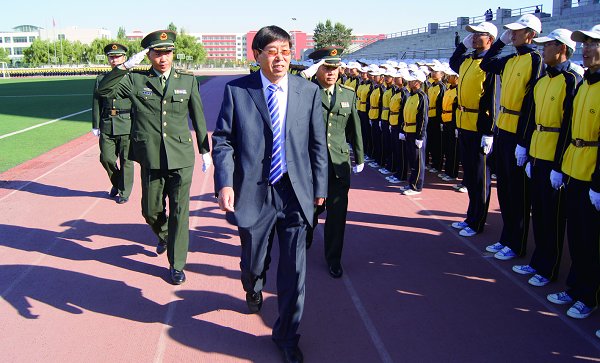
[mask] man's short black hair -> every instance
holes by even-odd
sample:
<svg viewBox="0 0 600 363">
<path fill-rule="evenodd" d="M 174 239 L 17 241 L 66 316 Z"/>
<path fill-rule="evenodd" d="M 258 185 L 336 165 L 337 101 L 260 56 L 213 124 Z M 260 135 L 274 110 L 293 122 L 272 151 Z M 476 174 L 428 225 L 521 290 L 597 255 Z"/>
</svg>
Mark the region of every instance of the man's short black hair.
<svg viewBox="0 0 600 363">
<path fill-rule="evenodd" d="M 265 46 L 275 41 L 287 41 L 291 49 L 291 36 L 286 31 L 279 27 L 274 25 L 270 25 L 262 28 L 257 32 L 253 40 L 252 45 L 252 50 L 263 50 Z"/>
</svg>

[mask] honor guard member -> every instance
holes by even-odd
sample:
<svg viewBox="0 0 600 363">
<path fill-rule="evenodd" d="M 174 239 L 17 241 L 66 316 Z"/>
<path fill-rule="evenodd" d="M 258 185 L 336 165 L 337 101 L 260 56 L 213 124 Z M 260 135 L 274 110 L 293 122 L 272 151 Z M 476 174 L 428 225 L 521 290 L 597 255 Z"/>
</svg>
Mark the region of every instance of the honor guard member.
<svg viewBox="0 0 600 363">
<path fill-rule="evenodd" d="M 341 85 L 345 84 L 346 80 L 348 79 L 348 75 L 346 73 L 347 66 L 344 62 L 340 62 L 339 70 L 339 74 L 338 79 L 336 83 L 340 84 Z"/>
<path fill-rule="evenodd" d="M 421 193 L 424 182 L 426 140 L 427 136 L 426 131 L 428 119 L 428 100 L 427 96 L 421 88 L 422 84 L 426 81 L 426 75 L 420 70 L 411 71 L 406 76 L 410 90 L 410 95 L 403 109 L 403 132 L 400 137 L 404 137 L 405 141 L 406 155 L 410 170 L 410 174 L 407 186 L 400 189 L 403 195 L 416 195 Z"/>
<path fill-rule="evenodd" d="M 175 33 L 166 29 L 149 33 L 140 43 L 145 49 L 106 75 L 99 85 L 98 93 L 104 97 L 130 97 L 135 116 L 131 133 L 134 158 L 141 166 L 142 196 L 142 215 L 158 236 L 157 255 L 167 251 L 171 281 L 175 284 L 182 284 L 185 280 L 184 268 L 186 261 L 189 242 L 189 195 L 195 159 L 192 135 L 189 130 L 188 115 L 194 129 L 196 141 L 204 163 L 203 168 L 204 172 L 212 164 L 203 109 L 197 80 L 193 75 L 181 72 L 172 68 Z M 142 61 L 147 52 L 152 68 L 142 72 L 130 72 L 130 70 Z M 169 216 L 166 212 L 166 200 L 168 196 Z"/>
<path fill-rule="evenodd" d="M 368 76 L 369 68 L 363 65 L 360 70 L 361 83 L 357 89 L 357 109 L 361 122 L 361 128 L 363 140 L 363 150 L 365 154 L 365 161 L 373 161 L 373 158 L 367 155 L 372 153 L 371 127 L 369 122 L 368 113 L 368 99 L 371 91 L 372 83 Z"/>
<path fill-rule="evenodd" d="M 93 95 L 92 114 L 92 133 L 99 138 L 100 156 L 100 163 L 106 171 L 110 180 L 112 187 L 109 194 L 113 198 L 118 196 L 117 203 L 122 204 L 127 202 L 132 191 L 134 167 L 129 157 L 131 122 L 132 124 L 131 102 L 128 98 L 114 97 L 102 97 L 97 93 L 98 85 L 105 75 L 101 75 L 96 78 Z M 125 62 L 128 47 L 117 43 L 111 43 L 104 47 L 104 51 L 112 68 Z"/>
<path fill-rule="evenodd" d="M 392 156 L 391 160 L 393 174 L 385 179 L 391 183 L 396 184 L 407 180 L 408 170 L 407 160 L 405 154 L 405 136 L 402 131 L 403 123 L 403 107 L 410 93 L 403 82 L 408 72 L 406 68 L 398 70 L 394 77 L 394 81 L 397 91 L 390 100 L 389 107 L 389 122 L 391 129 L 391 140 Z"/>
<path fill-rule="evenodd" d="M 328 265 L 330 275 L 334 278 L 340 278 L 343 273 L 341 261 L 348 203 L 351 169 L 357 174 L 364 169 L 364 157 L 360 121 L 356 108 L 356 96 L 352 88 L 336 84 L 343 48 L 333 47 L 326 47 L 315 51 L 308 56 L 312 59 L 323 61 L 316 74 L 316 82 L 322 90 L 322 106 L 327 135 L 328 161 L 328 190 L 325 205 L 316 207 L 313 223 L 307 234 L 307 249 L 312 242 L 313 233 L 318 221 L 318 215 L 327 209 L 324 232 L 324 242 L 325 258 Z M 353 147 L 356 167 L 351 168 L 348 140 Z"/>
<path fill-rule="evenodd" d="M 529 181 L 525 174 L 524 169 L 527 153 L 525 146 L 525 135 L 517 131 L 526 129 L 526 124 L 534 121 L 532 116 L 533 108 L 533 87 L 537 79 L 544 75 L 544 70 L 541 56 L 531 41 L 541 32 L 541 21 L 532 14 L 525 14 L 515 22 L 504 25 L 505 31 L 486 53 L 480 65 L 483 71 L 500 75 L 502 87 L 500 99 L 500 111 L 496 121 L 497 129 L 494 152 L 496 160 L 497 190 L 503 225 L 499 242 L 487 247 L 487 251 L 495 253 L 494 258 L 501 260 L 508 260 L 525 254 L 529 227 L 530 206 Z M 501 56 L 502 49 L 511 42 L 517 51 L 505 56 Z"/>
<path fill-rule="evenodd" d="M 469 203 L 465 221 L 452 223 L 452 227 L 458 229 L 461 236 L 469 237 L 479 233 L 483 232 L 487 217 L 491 191 L 490 166 L 489 160 L 492 146 L 496 110 L 497 76 L 491 72 L 486 72 L 480 68 L 480 64 L 497 37 L 497 27 L 493 24 L 486 21 L 474 26 L 469 25 L 464 28 L 470 33 L 455 50 L 449 61 L 452 70 L 460 75 L 457 88 L 457 108 L 455 117 L 460 155 L 463 168 L 463 178 L 462 183 L 466 188 L 469 198 Z"/>
<path fill-rule="evenodd" d="M 430 171 L 433 173 L 441 172 L 442 166 L 442 144 L 441 131 L 442 123 L 441 119 L 442 111 L 442 102 L 446 87 L 443 81 L 443 67 L 439 62 L 430 67 L 431 71 L 430 76 L 430 85 L 426 91 L 428 97 L 429 107 L 428 113 L 427 148 L 427 154 L 430 159 L 431 166 Z"/>
<path fill-rule="evenodd" d="M 381 102 L 381 114 L 380 118 L 381 128 L 381 146 L 382 150 L 381 155 L 381 167 L 378 171 L 383 175 L 387 175 L 391 174 L 391 130 L 389 122 L 389 105 L 391 98 L 397 90 L 394 84 L 394 77 L 396 73 L 395 68 L 390 65 L 386 67 L 386 71 L 383 76 L 384 78 L 384 83 L 385 91 L 383 94 Z"/>
<path fill-rule="evenodd" d="M 357 62 L 350 62 L 349 61 L 348 66 L 349 75 L 344 84 L 345 85 L 350 88 L 357 92 L 357 89 L 360 84 L 360 76 L 359 72 L 360 64 Z"/>
<path fill-rule="evenodd" d="M 373 77 L 373 81 L 371 89 L 367 99 L 369 100 L 367 105 L 371 136 L 372 151 L 370 155 L 375 160 L 368 165 L 374 168 L 379 168 L 382 164 L 382 142 L 381 138 L 382 134 L 381 129 L 381 121 L 382 97 L 385 90 L 385 86 L 383 80 L 383 70 L 374 64 L 369 71 L 369 75 Z"/>
<path fill-rule="evenodd" d="M 567 315 L 573 318 L 582 319 L 587 317 L 597 308 L 600 297 L 600 212 L 600 159 L 599 155 L 600 135 L 600 23 L 587 31 L 574 31 L 570 39 L 582 43 L 583 66 L 587 68 L 583 77 L 583 82 L 578 86 L 573 103 L 573 113 L 570 124 L 562 128 L 558 143 L 556 161 L 560 168 L 552 171 L 550 177 L 553 187 L 557 189 L 564 185 L 566 192 L 566 204 L 567 234 L 572 265 L 567 284 L 569 288 L 565 291 L 547 295 L 548 300 L 557 304 L 574 304 L 567 310 Z"/>
<path fill-rule="evenodd" d="M 513 265 L 513 271 L 523 275 L 536 274 L 527 281 L 534 286 L 543 286 L 557 278 L 562 254 L 566 220 L 563 206 L 564 202 L 564 188 L 554 190 L 548 181 L 553 168 L 557 144 L 562 123 L 570 123 L 574 93 L 582 78 L 573 67 L 569 60 L 575 49 L 576 42 L 570 39 L 572 32 L 566 29 L 556 29 L 546 36 L 533 39 L 534 43 L 543 46 L 542 58 L 546 68 L 546 75 L 538 80 L 534 87 L 533 97 L 535 122 L 527 124 L 527 129 L 521 132 L 525 132 L 525 146 L 529 151 L 529 159 L 525 168 L 526 174 L 531 180 L 531 195 L 533 234 L 535 242 L 535 249 L 528 265 Z"/>
<path fill-rule="evenodd" d="M 456 181 L 458 174 L 459 161 L 458 154 L 458 146 L 456 134 L 456 118 L 455 118 L 457 106 L 457 90 L 459 75 L 448 67 L 443 71 L 447 78 L 447 87 L 442 100 L 441 124 L 442 140 L 442 159 L 444 159 L 444 172 L 437 175 L 445 181 Z"/>
</svg>

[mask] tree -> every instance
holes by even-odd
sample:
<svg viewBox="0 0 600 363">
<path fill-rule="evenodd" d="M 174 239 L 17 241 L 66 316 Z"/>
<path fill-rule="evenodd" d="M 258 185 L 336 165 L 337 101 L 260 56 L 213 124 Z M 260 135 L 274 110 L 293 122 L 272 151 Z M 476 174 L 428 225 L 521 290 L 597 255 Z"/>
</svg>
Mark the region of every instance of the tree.
<svg viewBox="0 0 600 363">
<path fill-rule="evenodd" d="M 0 62 L 10 63 L 10 59 L 8 54 L 5 50 L 4 48 L 0 48 Z"/>
<path fill-rule="evenodd" d="M 197 42 L 196 37 L 183 33 L 182 33 L 177 36 L 175 43 L 176 48 L 175 53 L 178 54 L 182 53 L 188 56 L 193 56 L 193 64 L 203 63 L 206 58 L 207 53 L 202 44 Z M 176 62 L 179 60 L 175 59 L 173 60 Z"/>
<path fill-rule="evenodd" d="M 328 46 L 338 46 L 346 49 L 351 45 L 352 37 L 352 29 L 347 27 L 341 23 L 337 22 L 334 26 L 329 18 L 325 23 L 319 22 L 315 28 L 313 38 L 315 45 L 315 49 L 317 49 Z"/>
<path fill-rule="evenodd" d="M 172 31 L 177 32 L 177 28 L 173 22 L 171 22 L 168 26 L 168 28 L 167 29 Z"/>
<path fill-rule="evenodd" d="M 118 30 L 117 37 L 118 40 L 126 39 L 126 32 L 125 28 L 121 26 Z"/>
<path fill-rule="evenodd" d="M 45 65 L 50 63 L 50 57 L 54 55 L 54 46 L 50 41 L 46 40 L 41 40 L 37 37 L 28 48 L 23 51 L 23 62 L 30 65 L 35 66 Z"/>
</svg>

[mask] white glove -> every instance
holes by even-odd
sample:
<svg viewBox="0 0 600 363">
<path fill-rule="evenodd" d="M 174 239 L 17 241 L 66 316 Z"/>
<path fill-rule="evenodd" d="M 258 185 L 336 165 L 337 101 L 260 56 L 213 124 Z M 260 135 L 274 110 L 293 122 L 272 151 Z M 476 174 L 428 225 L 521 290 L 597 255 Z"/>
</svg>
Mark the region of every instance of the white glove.
<svg viewBox="0 0 600 363">
<path fill-rule="evenodd" d="M 531 166 L 530 162 L 527 162 L 526 166 L 525 167 L 525 172 L 528 178 L 531 179 Z"/>
<path fill-rule="evenodd" d="M 443 133 L 444 127 L 443 123 L 440 123 L 440 131 L 442 131 Z"/>
<path fill-rule="evenodd" d="M 455 138 L 458 138 L 459 136 L 459 130 L 457 129 L 455 129 Z"/>
<path fill-rule="evenodd" d="M 371 120 L 369 120 L 369 124 L 371 128 L 373 125 L 373 121 Z"/>
<path fill-rule="evenodd" d="M 145 48 L 145 49 L 135 54 L 130 58 L 122 64 L 124 68 L 128 70 L 133 68 L 140 64 L 143 60 L 148 52 L 149 52 L 149 48 Z"/>
<path fill-rule="evenodd" d="M 471 48 L 473 48 L 473 33 L 471 33 L 465 37 L 462 41 L 463 45 L 468 49 Z"/>
<path fill-rule="evenodd" d="M 512 39 L 511 41 L 512 35 L 512 30 L 508 29 L 501 34 L 499 39 L 506 45 L 508 45 L 512 43 Z"/>
<path fill-rule="evenodd" d="M 302 71 L 301 70 L 301 75 L 305 78 L 309 79 L 315 75 L 318 69 L 325 61 L 323 60 L 319 61 L 319 62 L 312 65 L 308 68 Z"/>
<path fill-rule="evenodd" d="M 600 193 L 593 191 L 590 187 L 589 194 L 590 200 L 591 202 L 594 206 L 597 211 L 600 211 Z"/>
<path fill-rule="evenodd" d="M 99 137 L 100 133 L 100 130 L 96 128 L 92 128 L 91 132 L 94 136 Z"/>
<path fill-rule="evenodd" d="M 552 170 L 550 174 L 550 181 L 553 188 L 557 190 L 561 187 L 563 186 L 563 174 Z"/>
<path fill-rule="evenodd" d="M 362 164 L 355 165 L 353 168 L 353 172 L 356 174 L 357 174 L 363 171 L 364 167 L 364 163 L 360 163 Z"/>
<path fill-rule="evenodd" d="M 379 124 L 379 129 L 382 130 L 382 121 L 379 121 L 378 126 Z"/>
<path fill-rule="evenodd" d="M 403 141 L 407 138 L 406 137 L 404 133 L 399 133 L 399 140 Z"/>
<path fill-rule="evenodd" d="M 488 154 L 489 154 L 492 148 L 493 141 L 493 137 L 491 136 L 487 136 L 483 135 L 481 141 L 481 146 L 483 149 L 483 153 L 487 155 Z"/>
<path fill-rule="evenodd" d="M 517 144 L 515 150 L 515 155 L 517 166 L 521 167 L 522 166 L 524 165 L 527 159 L 527 150 L 523 147 Z"/>
<path fill-rule="evenodd" d="M 210 168 L 213 163 L 213 161 L 210 153 L 204 153 L 206 154 L 202 154 L 202 158 L 203 162 L 202 170 L 203 172 L 207 172 Z"/>
<path fill-rule="evenodd" d="M 389 129 L 389 131 L 392 132 L 392 127 L 390 124 Z"/>
<path fill-rule="evenodd" d="M 423 145 L 423 140 L 416 139 L 415 141 L 415 145 L 416 145 L 418 149 L 421 149 Z"/>
</svg>

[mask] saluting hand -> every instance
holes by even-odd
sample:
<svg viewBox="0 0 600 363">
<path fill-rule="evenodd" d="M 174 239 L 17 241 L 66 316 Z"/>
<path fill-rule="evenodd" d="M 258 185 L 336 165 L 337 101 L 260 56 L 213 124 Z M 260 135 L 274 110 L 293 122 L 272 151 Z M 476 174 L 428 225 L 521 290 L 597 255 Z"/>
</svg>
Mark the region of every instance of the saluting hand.
<svg viewBox="0 0 600 363">
<path fill-rule="evenodd" d="M 149 52 L 149 48 L 147 48 L 143 50 L 142 51 L 135 54 L 129 59 L 122 64 L 123 67 L 128 70 L 133 68 L 140 64 L 143 60 L 148 52 Z"/>
<path fill-rule="evenodd" d="M 501 35 L 499 39 L 506 45 L 508 45 L 512 43 L 512 30 L 508 29 L 501 34 Z"/>
<path fill-rule="evenodd" d="M 471 33 L 465 37 L 462 42 L 464 46 L 468 49 L 473 48 L 473 33 Z"/>
</svg>

